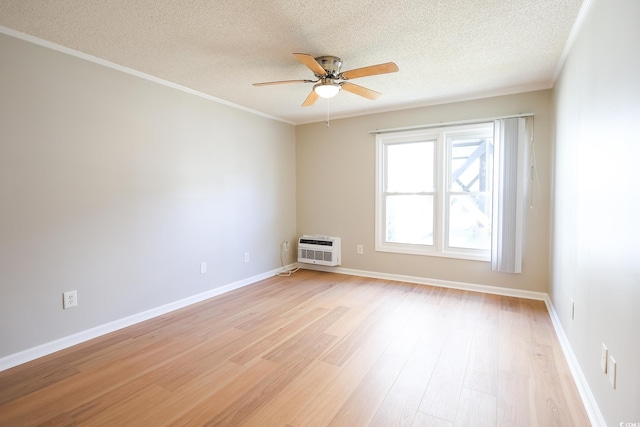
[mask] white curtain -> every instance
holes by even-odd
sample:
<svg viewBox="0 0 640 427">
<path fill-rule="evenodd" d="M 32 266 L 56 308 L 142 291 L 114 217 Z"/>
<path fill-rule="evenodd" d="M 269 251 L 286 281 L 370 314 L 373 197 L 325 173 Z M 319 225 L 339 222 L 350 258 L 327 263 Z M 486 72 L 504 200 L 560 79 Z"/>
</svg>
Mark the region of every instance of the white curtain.
<svg viewBox="0 0 640 427">
<path fill-rule="evenodd" d="M 494 150 L 494 180 L 492 250 L 491 259 L 493 271 L 512 273 L 522 273 L 522 258 L 524 234 L 524 214 L 528 134 L 525 118 L 509 118 L 495 121 Z"/>
</svg>

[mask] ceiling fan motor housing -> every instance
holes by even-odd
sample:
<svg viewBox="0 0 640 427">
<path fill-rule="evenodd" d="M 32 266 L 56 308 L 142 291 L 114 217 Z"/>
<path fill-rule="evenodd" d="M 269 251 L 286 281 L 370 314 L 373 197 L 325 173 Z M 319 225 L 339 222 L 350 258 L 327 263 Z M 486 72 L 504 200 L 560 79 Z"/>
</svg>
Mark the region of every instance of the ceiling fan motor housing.
<svg viewBox="0 0 640 427">
<path fill-rule="evenodd" d="M 326 78 L 337 78 L 340 73 L 340 69 L 342 65 L 342 61 L 339 57 L 331 56 L 322 56 L 314 58 L 318 63 L 327 73 Z M 319 78 L 324 76 L 319 75 L 315 74 Z"/>
</svg>

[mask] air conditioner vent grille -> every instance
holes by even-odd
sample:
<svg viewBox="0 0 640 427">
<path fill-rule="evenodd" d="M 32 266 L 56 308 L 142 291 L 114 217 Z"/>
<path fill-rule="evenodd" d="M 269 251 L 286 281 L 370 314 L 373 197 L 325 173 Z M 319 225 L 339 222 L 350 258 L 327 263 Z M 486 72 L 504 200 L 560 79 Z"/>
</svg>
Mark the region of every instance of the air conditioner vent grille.
<svg viewBox="0 0 640 427">
<path fill-rule="evenodd" d="M 329 266 L 335 266 L 340 265 L 340 238 L 323 236 L 302 236 L 298 242 L 298 262 Z"/>
</svg>

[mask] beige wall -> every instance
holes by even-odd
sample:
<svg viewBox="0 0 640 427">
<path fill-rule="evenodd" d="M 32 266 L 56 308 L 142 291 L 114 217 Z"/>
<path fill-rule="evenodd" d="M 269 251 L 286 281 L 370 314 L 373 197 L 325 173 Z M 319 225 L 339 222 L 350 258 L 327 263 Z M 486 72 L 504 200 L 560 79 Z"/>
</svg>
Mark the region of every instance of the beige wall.
<svg viewBox="0 0 640 427">
<path fill-rule="evenodd" d="M 636 0 L 595 0 L 573 46 L 555 89 L 555 108 L 557 112 L 554 151 L 554 207 L 552 234 L 553 249 L 550 294 L 579 364 L 609 426 L 617 426 L 621 423 L 640 423 L 640 270 L 640 257 L 638 253 L 640 209 L 639 174 L 640 144 L 640 50 L 638 44 L 640 40 L 640 3 Z M 600 369 L 600 349 L 604 342 L 617 362 L 617 389 L 613 389 Z M 575 299 L 575 321 L 570 317 L 570 299 Z"/>
<path fill-rule="evenodd" d="M 295 238 L 295 138 L 294 127 L 7 36 L 0 35 L 0 272 L 0 358 L 87 329 L 278 268 L 281 241 Z M 62 311 L 62 292 L 77 289 L 79 307 Z M 200 275 L 200 261 L 208 262 L 208 274 Z M 250 263 L 244 264 L 243 252 L 250 251 Z"/>
<path fill-rule="evenodd" d="M 414 276 L 418 277 L 546 292 L 548 281 L 549 183 L 549 139 L 551 131 L 551 90 L 541 91 L 364 116 L 331 121 L 329 128 L 323 123 L 296 126 L 297 161 L 297 221 L 299 234 L 322 234 L 342 237 L 342 267 L 373 272 Z M 540 179 L 540 187 L 534 187 L 534 207 L 526 212 L 527 218 L 526 242 L 522 274 L 492 273 L 490 263 L 421 256 L 374 252 L 375 135 L 369 134 L 371 130 L 508 115 L 518 113 L 535 113 L 535 149 Z M 364 255 L 356 255 L 357 244 L 364 245 Z"/>
</svg>

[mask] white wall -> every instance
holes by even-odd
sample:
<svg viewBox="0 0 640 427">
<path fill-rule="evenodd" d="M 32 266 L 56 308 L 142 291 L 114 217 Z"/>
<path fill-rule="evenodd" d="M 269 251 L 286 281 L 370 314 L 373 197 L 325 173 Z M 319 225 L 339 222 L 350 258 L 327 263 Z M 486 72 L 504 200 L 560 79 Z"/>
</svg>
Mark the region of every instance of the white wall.
<svg viewBox="0 0 640 427">
<path fill-rule="evenodd" d="M 317 233 L 342 237 L 342 267 L 356 270 L 502 287 L 529 291 L 546 292 L 548 284 L 549 216 L 549 143 L 552 121 L 552 95 L 550 90 L 439 105 L 331 121 L 328 128 L 322 123 L 296 126 L 297 162 L 297 187 L 298 201 L 297 212 L 298 234 Z M 522 275 L 492 272 L 490 263 L 456 259 L 374 252 L 375 152 L 375 136 L 368 132 L 372 130 L 508 115 L 520 113 L 534 113 L 535 150 L 541 186 L 534 185 L 534 207 L 526 212 L 527 222 Z M 364 245 L 364 255 L 356 255 L 357 244 Z"/>
<path fill-rule="evenodd" d="M 640 423 L 640 263 L 638 252 L 640 211 L 640 25 L 640 2 L 636 0 L 595 0 L 574 43 L 555 89 L 556 129 L 555 134 L 551 282 L 550 295 L 577 359 L 608 425 L 617 427 L 621 423 Z M 600 347 L 604 342 L 617 362 L 617 388 L 613 389 L 599 367 Z M 575 299 L 575 321 L 570 318 L 570 298 Z"/>
<path fill-rule="evenodd" d="M 281 241 L 295 238 L 295 136 L 293 127 L 5 35 L 0 35 L 0 262 L 0 358 L 78 332 L 278 268 Z M 62 292 L 77 289 L 79 307 L 62 311 Z M 200 275 L 200 261 L 208 262 L 208 274 Z M 244 264 L 243 252 L 250 251 L 250 263 Z"/>
</svg>

